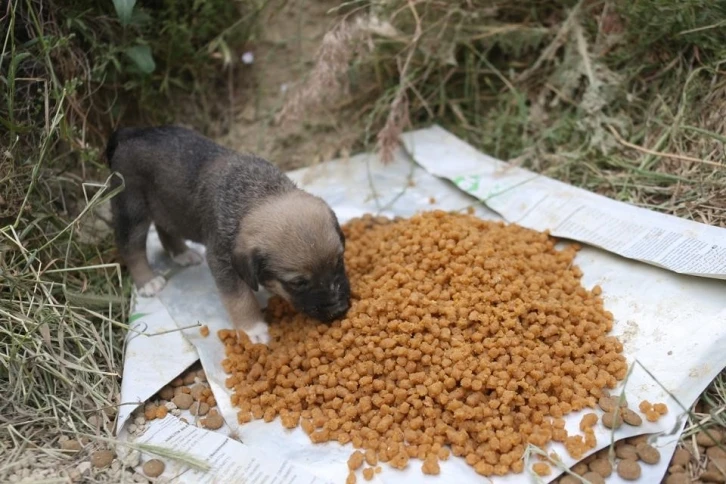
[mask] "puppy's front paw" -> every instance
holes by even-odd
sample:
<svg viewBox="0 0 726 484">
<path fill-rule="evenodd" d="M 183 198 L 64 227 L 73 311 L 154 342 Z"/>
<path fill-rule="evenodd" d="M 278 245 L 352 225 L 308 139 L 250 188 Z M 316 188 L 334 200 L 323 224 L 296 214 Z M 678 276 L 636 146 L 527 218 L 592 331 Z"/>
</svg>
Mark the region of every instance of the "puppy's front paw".
<svg viewBox="0 0 726 484">
<path fill-rule="evenodd" d="M 191 249 L 187 249 L 186 251 L 173 257 L 172 258 L 175 263 L 184 267 L 201 264 L 204 259 L 203 259 L 202 255 Z"/>
<path fill-rule="evenodd" d="M 167 282 L 165 278 L 161 275 L 157 275 L 152 279 L 145 284 L 138 290 L 138 294 L 143 297 L 152 297 L 159 293 L 163 289 Z"/>
<path fill-rule="evenodd" d="M 260 343 L 266 345 L 268 344 L 270 340 L 269 329 L 268 324 L 262 321 L 258 321 L 249 327 L 245 329 L 245 332 L 253 344 L 257 344 Z"/>
</svg>

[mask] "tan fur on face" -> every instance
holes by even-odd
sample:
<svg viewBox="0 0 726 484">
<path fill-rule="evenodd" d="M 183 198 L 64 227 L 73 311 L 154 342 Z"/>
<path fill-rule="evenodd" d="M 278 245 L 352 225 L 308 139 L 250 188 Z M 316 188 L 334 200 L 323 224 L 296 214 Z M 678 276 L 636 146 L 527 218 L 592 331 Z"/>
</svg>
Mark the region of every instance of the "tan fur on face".
<svg viewBox="0 0 726 484">
<path fill-rule="evenodd" d="M 243 220 L 236 242 L 236 250 L 240 253 L 246 253 L 254 247 L 269 255 L 278 272 L 282 274 L 288 273 L 290 278 L 300 275 L 310 277 L 320 268 L 321 262 L 330 262 L 332 265 L 343 252 L 343 246 L 335 229 L 334 219 L 326 203 L 320 199 L 300 190 L 296 190 L 267 200 L 252 210 Z"/>
<path fill-rule="evenodd" d="M 289 302 L 291 302 L 291 298 L 288 292 L 284 288 L 280 282 L 275 280 L 275 281 L 270 282 L 267 288 L 270 291 L 274 294 L 276 294 L 284 299 Z"/>
</svg>

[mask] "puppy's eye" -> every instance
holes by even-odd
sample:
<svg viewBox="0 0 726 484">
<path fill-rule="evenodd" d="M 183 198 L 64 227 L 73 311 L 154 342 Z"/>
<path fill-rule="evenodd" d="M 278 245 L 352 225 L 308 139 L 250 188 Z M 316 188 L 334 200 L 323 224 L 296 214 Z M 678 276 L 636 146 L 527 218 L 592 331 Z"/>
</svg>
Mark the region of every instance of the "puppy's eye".
<svg viewBox="0 0 726 484">
<path fill-rule="evenodd" d="M 287 284 L 288 286 L 294 289 L 303 289 L 307 286 L 309 281 L 303 278 L 298 278 L 288 281 Z"/>
</svg>

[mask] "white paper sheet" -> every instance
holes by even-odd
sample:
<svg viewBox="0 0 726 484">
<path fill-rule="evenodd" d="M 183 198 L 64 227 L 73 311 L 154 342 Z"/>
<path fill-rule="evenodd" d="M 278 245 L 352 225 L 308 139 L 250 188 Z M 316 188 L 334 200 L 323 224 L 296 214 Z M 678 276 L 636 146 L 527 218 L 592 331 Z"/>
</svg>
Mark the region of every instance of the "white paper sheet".
<svg viewBox="0 0 726 484">
<path fill-rule="evenodd" d="M 580 241 L 609 251 L 619 255 L 669 269 L 679 273 L 726 280 L 726 230 L 629 205 L 507 164 L 483 154 L 438 126 L 434 126 L 425 130 L 404 134 L 403 141 L 418 163 L 433 175 L 448 179 L 466 192 L 483 201 L 507 221 L 537 230 L 550 230 L 554 236 Z"/>
<path fill-rule="evenodd" d="M 714 279 L 723 273 L 709 274 L 713 278 L 684 276 L 586 246 L 575 259 L 583 272 L 584 286 L 601 285 L 606 308 L 615 315 L 614 333 L 623 341 L 628 361 L 639 361 L 687 408 L 726 364 L 726 282 Z M 301 429 L 285 430 L 278 420 L 268 424 L 258 420 L 238 427 L 235 409 L 231 406 L 220 363 L 225 354 L 215 331 L 230 327 L 206 264 L 178 271 L 157 298 L 139 299 L 134 313 L 148 313 L 135 321 L 153 334 L 168 327 L 171 319 L 180 329 L 201 322 L 210 326 L 210 337 L 202 338 L 197 327 L 161 336 L 130 338 L 121 395 L 124 402 L 138 402 L 150 396 L 194 361 L 187 344 L 195 346 L 227 425 L 219 433 L 238 435 L 246 446 L 229 446 L 235 459 L 246 459 L 251 449 L 278 462 L 286 461 L 299 473 L 307 472 L 329 482 L 343 483 L 347 475 L 347 460 L 354 448 L 333 443 L 313 445 Z M 459 210 L 474 205 L 479 217 L 498 220 L 499 216 L 446 181 L 432 176 L 401 153 L 391 165 L 383 166 L 372 156 L 362 155 L 290 173 L 302 188 L 326 198 L 343 222 L 366 213 L 381 211 L 389 215 L 410 216 L 419 211 L 432 209 Z M 642 400 L 667 403 L 670 412 L 656 424 L 646 423 L 640 428 L 624 428 L 615 433 L 616 440 L 643 433 L 676 432 L 657 440 L 663 457 L 657 466 L 643 466 L 643 482 L 661 482 L 683 427 L 682 408 L 637 364 L 626 387 L 627 399 L 636 406 Z M 478 167 L 479 187 L 494 187 L 500 174 L 479 166 L 490 160 L 440 128 L 406 133 L 405 141 L 417 162 L 442 174 L 445 167 Z M 385 467 L 373 483 L 482 482 L 482 478 L 460 459 L 453 458 L 441 464 L 441 476 L 423 476 L 415 459 L 404 472 Z M 573 188 L 541 178 L 533 193 L 521 192 L 522 201 L 496 196 L 486 202 L 506 215 L 534 213 L 532 200 L 555 198 Z M 515 219 L 520 225 L 534 224 L 540 229 L 563 225 L 557 211 Z M 705 240 L 723 240 L 726 230 L 696 225 L 687 234 Z M 150 234 L 149 253 L 156 267 L 171 268 L 154 233 Z M 626 206 L 631 222 L 655 224 L 664 216 L 647 212 L 643 217 Z M 532 482 L 532 477 L 525 474 L 492 479 L 496 483 Z M 610 444 L 610 434 L 601 429 L 596 432 L 599 449 Z M 582 414 L 571 414 L 567 419 L 568 430 L 576 431 Z M 575 463 L 559 443 L 548 448 L 557 452 L 569 464 Z M 582 203 L 577 191 L 567 195 L 573 204 Z M 672 231 L 679 222 L 668 221 L 663 227 Z M 617 216 L 617 210 L 607 205 L 610 217 Z M 163 444 L 159 439 L 150 438 L 150 443 Z M 622 482 L 615 475 L 607 482 Z M 150 374 L 148 368 L 164 367 Z M 210 449 L 199 447 L 200 456 Z M 601 210 L 607 204 L 596 199 Z M 127 421 L 119 419 L 118 429 Z M 177 350 L 177 358 L 168 359 Z"/>
</svg>

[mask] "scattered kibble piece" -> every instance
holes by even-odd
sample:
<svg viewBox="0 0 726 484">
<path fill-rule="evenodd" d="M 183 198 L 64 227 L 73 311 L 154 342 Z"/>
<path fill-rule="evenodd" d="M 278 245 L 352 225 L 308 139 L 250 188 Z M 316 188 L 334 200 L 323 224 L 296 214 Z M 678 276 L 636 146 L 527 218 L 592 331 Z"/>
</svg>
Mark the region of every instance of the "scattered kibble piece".
<svg viewBox="0 0 726 484">
<path fill-rule="evenodd" d="M 201 384 L 194 384 L 190 389 L 190 393 L 195 401 L 199 401 L 203 398 L 202 394 L 206 388 L 206 386 L 200 383 Z"/>
<path fill-rule="evenodd" d="M 60 442 L 60 448 L 66 451 L 77 452 L 82 450 L 83 446 L 78 440 L 74 439 L 64 441 Z"/>
<path fill-rule="evenodd" d="M 144 411 L 144 415 L 147 420 L 152 420 L 156 418 L 157 406 L 153 404 L 147 404 L 145 407 Z"/>
<path fill-rule="evenodd" d="M 708 448 L 717 445 L 724 440 L 724 436 L 723 432 L 715 428 L 708 428 L 703 430 L 702 430 L 696 434 L 696 443 L 701 446 Z"/>
<path fill-rule="evenodd" d="M 207 325 L 203 325 L 202 327 L 201 325 L 200 332 L 201 336 L 207 338 L 210 333 L 209 327 Z"/>
<path fill-rule="evenodd" d="M 433 204 L 432 205 L 436 203 L 436 198 L 432 196 L 433 197 L 429 197 L 429 204 Z"/>
<path fill-rule="evenodd" d="M 353 471 L 358 470 L 362 466 L 365 459 L 364 454 L 360 451 L 354 451 L 348 460 L 347 464 L 349 469 Z"/>
<path fill-rule="evenodd" d="M 628 408 L 621 409 L 621 414 L 623 421 L 627 424 L 631 426 L 641 426 L 643 422 L 641 417 L 634 411 Z"/>
<path fill-rule="evenodd" d="M 286 411 L 301 413 L 298 421 L 313 442 L 351 442 L 356 449 L 373 449 L 379 461 L 404 469 L 412 458 L 423 460 L 440 452 L 432 445 L 447 446 L 484 477 L 525 471 L 522 459 L 527 444 L 544 447 L 555 438 L 565 442 L 569 452 L 583 456 L 594 444 L 594 433 L 570 439 L 564 429 L 553 429 L 552 420 L 586 408 L 595 408 L 604 387 L 613 388 L 628 373 L 620 342 L 610 334 L 614 318 L 603 308 L 603 299 L 581 287 L 581 272 L 573 263 L 577 250 L 574 245 L 560 251 L 549 236 L 514 225 L 484 221 L 474 216 L 433 211 L 396 221 L 364 216 L 342 226 L 346 239 L 345 263 L 352 289 L 351 308 L 343 319 L 325 325 L 296 311 L 280 297 L 271 298 L 267 307 L 271 340 L 269 345 L 252 345 L 246 335 L 231 331 L 219 331 L 227 355 L 222 363 L 240 424 L 256 419 L 272 420 Z M 525 380 L 531 391 L 522 391 L 518 385 Z"/>
<path fill-rule="evenodd" d="M 666 404 L 662 403 L 657 403 L 653 404 L 653 410 L 654 410 L 660 415 L 666 415 L 668 412 L 668 408 Z"/>
<path fill-rule="evenodd" d="M 675 452 L 672 458 L 671 463 L 673 465 L 677 465 L 685 467 L 690 463 L 691 459 L 691 455 L 689 451 L 683 448 L 678 448 Z"/>
<path fill-rule="evenodd" d="M 158 406 L 156 410 L 155 417 L 158 419 L 163 419 L 167 416 L 168 412 L 168 409 L 164 406 Z"/>
<path fill-rule="evenodd" d="M 346 479 L 346 484 L 355 484 L 356 482 L 356 476 L 354 472 L 352 470 L 348 475 Z"/>
<path fill-rule="evenodd" d="M 573 472 L 578 475 L 583 475 L 588 472 L 588 465 L 587 463 L 583 461 L 584 462 L 579 462 L 572 467 L 572 472 Z"/>
<path fill-rule="evenodd" d="M 615 453 L 618 458 L 625 460 L 638 460 L 639 457 L 637 451 L 636 447 L 630 444 L 626 443 L 618 443 L 615 447 Z"/>
<path fill-rule="evenodd" d="M 194 402 L 189 409 L 190 413 L 194 416 L 205 416 L 209 412 L 210 406 L 205 402 Z"/>
<path fill-rule="evenodd" d="M 91 462 L 92 466 L 96 468 L 101 469 L 105 468 L 111 465 L 115 457 L 114 451 L 106 450 L 100 450 L 95 452 L 91 456 Z"/>
<path fill-rule="evenodd" d="M 423 474 L 430 475 L 440 475 L 440 468 L 437 456 L 433 455 L 428 455 L 425 459 L 422 465 L 422 470 Z"/>
<path fill-rule="evenodd" d="M 582 418 L 579 425 L 581 431 L 585 431 L 587 429 L 591 428 L 597 424 L 598 418 L 597 414 L 593 413 L 586 413 Z"/>
<path fill-rule="evenodd" d="M 582 476 L 583 478 L 584 479 L 592 484 L 605 484 L 605 479 L 599 474 L 595 472 L 587 472 Z"/>
<path fill-rule="evenodd" d="M 365 457 L 366 463 L 370 466 L 376 466 L 378 462 L 378 458 L 376 452 L 372 449 L 367 449 L 365 453 Z"/>
<path fill-rule="evenodd" d="M 618 411 L 617 415 L 609 412 L 602 415 L 602 422 L 605 427 L 609 429 L 617 429 L 621 427 L 623 422 L 621 415 L 622 412 Z"/>
<path fill-rule="evenodd" d="M 672 473 L 665 478 L 664 484 L 691 484 L 692 482 L 691 478 L 684 471 L 679 473 Z"/>
<path fill-rule="evenodd" d="M 659 420 L 660 416 L 655 410 L 648 410 L 646 413 L 646 419 L 650 422 L 656 422 Z"/>
<path fill-rule="evenodd" d="M 201 420 L 201 424 L 206 428 L 211 430 L 215 430 L 219 429 L 223 426 L 224 422 L 222 417 L 218 414 L 213 414 L 211 413 L 205 418 Z"/>
<path fill-rule="evenodd" d="M 538 476 L 543 477 L 550 475 L 552 471 L 551 472 L 551 468 L 547 463 L 541 462 L 537 462 L 539 463 L 535 463 L 532 467 L 533 472 L 538 475 Z"/>
<path fill-rule="evenodd" d="M 653 410 L 653 406 L 648 400 L 644 400 L 640 402 L 639 406 L 639 410 L 644 414 L 651 410 Z"/>
<path fill-rule="evenodd" d="M 589 470 L 598 474 L 604 478 L 608 478 L 612 473 L 612 465 L 607 458 L 598 458 L 589 463 Z"/>
<path fill-rule="evenodd" d="M 711 459 L 726 459 L 726 450 L 720 447 L 716 446 L 712 446 L 705 449 L 705 455 Z"/>
<path fill-rule="evenodd" d="M 598 402 L 598 405 L 604 412 L 609 413 L 613 412 L 617 406 L 617 398 L 610 396 L 601 396 Z"/>
<path fill-rule="evenodd" d="M 375 468 L 375 472 L 376 474 L 380 474 L 382 470 L 382 467 L 380 466 L 376 466 Z"/>
<path fill-rule="evenodd" d="M 633 460 L 621 460 L 618 464 L 617 469 L 617 473 L 621 478 L 625 480 L 632 481 L 639 479 L 641 475 L 641 469 L 640 465 L 637 461 Z"/>
<path fill-rule="evenodd" d="M 187 372 L 182 378 L 183 384 L 186 385 L 191 385 L 195 382 L 196 372 L 192 371 Z"/>
<path fill-rule="evenodd" d="M 174 395 L 174 388 L 169 385 L 165 385 L 159 392 L 159 396 L 160 398 L 168 401 L 173 399 Z"/>
<path fill-rule="evenodd" d="M 186 410 L 190 408 L 194 401 L 193 397 L 189 394 L 182 393 L 174 397 L 173 402 L 179 409 Z"/>
<path fill-rule="evenodd" d="M 568 474 L 566 474 L 559 479 L 559 484 L 582 484 L 582 480 L 578 478 Z"/>
<path fill-rule="evenodd" d="M 637 446 L 636 450 L 639 457 L 644 463 L 652 465 L 657 464 L 660 460 L 660 452 L 654 447 L 646 443 L 642 443 Z"/>
<path fill-rule="evenodd" d="M 164 472 L 165 468 L 164 462 L 158 459 L 151 459 L 143 464 L 142 469 L 144 473 L 147 477 L 154 478 L 159 477 Z"/>
<path fill-rule="evenodd" d="M 367 481 L 371 481 L 374 477 L 375 472 L 373 468 L 372 467 L 368 467 L 364 469 L 363 468 L 362 474 L 365 480 Z"/>
</svg>

